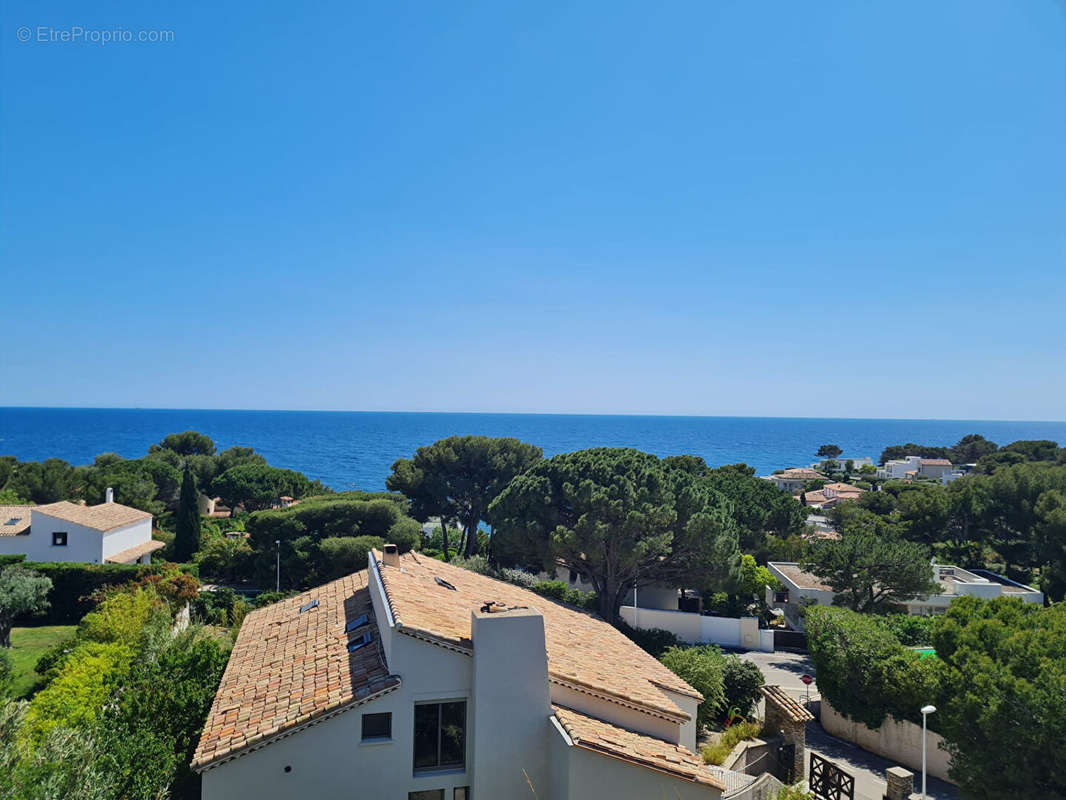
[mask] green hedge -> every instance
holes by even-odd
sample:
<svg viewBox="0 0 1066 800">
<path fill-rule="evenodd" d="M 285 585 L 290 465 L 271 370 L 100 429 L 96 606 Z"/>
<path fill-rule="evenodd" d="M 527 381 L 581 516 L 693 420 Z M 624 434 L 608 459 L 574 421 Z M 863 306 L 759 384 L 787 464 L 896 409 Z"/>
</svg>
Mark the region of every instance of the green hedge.
<svg viewBox="0 0 1066 800">
<path fill-rule="evenodd" d="M 25 555 L 21 554 L 14 555 L 0 555 L 0 567 L 6 566 L 22 562 L 25 560 Z"/>
<path fill-rule="evenodd" d="M 90 596 L 98 590 L 109 586 L 118 585 L 152 574 L 162 574 L 168 567 L 163 563 L 141 565 L 109 564 L 105 565 L 63 562 L 23 562 L 25 567 L 51 579 L 53 585 L 48 597 L 50 606 L 43 616 L 23 619 L 42 624 L 70 624 L 78 622 L 93 606 Z M 198 567 L 193 564 L 180 564 L 177 569 L 198 578 Z"/>
</svg>

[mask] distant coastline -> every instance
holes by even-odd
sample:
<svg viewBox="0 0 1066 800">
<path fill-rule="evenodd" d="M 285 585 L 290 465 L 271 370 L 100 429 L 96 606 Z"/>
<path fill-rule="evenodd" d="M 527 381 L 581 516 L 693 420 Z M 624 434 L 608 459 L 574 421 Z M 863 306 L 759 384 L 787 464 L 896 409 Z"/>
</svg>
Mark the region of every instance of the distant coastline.
<svg viewBox="0 0 1066 800">
<path fill-rule="evenodd" d="M 515 413 L 131 409 L 0 407 L 0 455 L 13 455 L 23 461 L 57 457 L 74 464 L 85 464 L 104 451 L 130 458 L 142 457 L 148 446 L 170 433 L 191 429 L 208 434 L 221 446 L 253 446 L 277 466 L 298 470 L 337 489 L 357 488 L 380 491 L 394 459 L 411 455 L 417 447 L 454 434 L 512 436 L 541 446 L 548 455 L 596 446 L 631 447 L 661 455 L 688 453 L 702 456 L 711 466 L 745 461 L 763 475 L 775 469 L 813 463 L 818 445 L 831 441 L 844 448 L 844 455 L 877 457 L 885 446 L 910 442 L 947 446 L 974 432 L 1001 444 L 1020 439 L 1050 439 L 1066 444 L 1066 422 L 1043 421 L 673 416 Z"/>
</svg>

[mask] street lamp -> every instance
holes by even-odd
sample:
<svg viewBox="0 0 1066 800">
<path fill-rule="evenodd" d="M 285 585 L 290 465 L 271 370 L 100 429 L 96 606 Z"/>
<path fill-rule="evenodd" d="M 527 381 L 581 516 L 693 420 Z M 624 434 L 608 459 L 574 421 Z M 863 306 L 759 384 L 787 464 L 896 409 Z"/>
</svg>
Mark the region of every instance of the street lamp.
<svg viewBox="0 0 1066 800">
<path fill-rule="evenodd" d="M 280 540 L 275 540 L 276 548 L 276 592 L 280 593 Z"/>
<path fill-rule="evenodd" d="M 926 783 L 927 765 L 926 742 L 927 718 L 929 714 L 936 712 L 936 707 L 930 704 L 922 707 L 920 710 L 922 714 L 923 721 L 922 730 L 922 800 L 928 800 Z"/>
</svg>

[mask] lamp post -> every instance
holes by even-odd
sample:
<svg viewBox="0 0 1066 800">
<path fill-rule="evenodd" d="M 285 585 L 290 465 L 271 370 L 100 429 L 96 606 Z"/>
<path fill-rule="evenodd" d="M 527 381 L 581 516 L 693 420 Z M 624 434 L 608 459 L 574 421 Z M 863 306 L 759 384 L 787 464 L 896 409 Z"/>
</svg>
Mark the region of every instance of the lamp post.
<svg viewBox="0 0 1066 800">
<path fill-rule="evenodd" d="M 922 728 L 922 800 L 928 800 L 926 781 L 927 767 L 926 741 L 927 719 L 929 714 L 936 712 L 936 707 L 930 704 L 922 707 L 920 710 L 922 714 L 923 723 Z"/>
<path fill-rule="evenodd" d="M 276 548 L 276 592 L 280 593 L 280 540 L 275 540 Z"/>
</svg>

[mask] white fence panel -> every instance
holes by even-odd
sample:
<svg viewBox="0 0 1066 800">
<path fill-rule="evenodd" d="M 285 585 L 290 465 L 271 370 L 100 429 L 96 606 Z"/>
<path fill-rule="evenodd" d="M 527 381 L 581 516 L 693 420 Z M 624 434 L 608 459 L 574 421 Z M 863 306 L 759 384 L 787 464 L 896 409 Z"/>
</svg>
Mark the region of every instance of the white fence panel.
<svg viewBox="0 0 1066 800">
<path fill-rule="evenodd" d="M 685 643 L 714 643 L 725 647 L 742 648 L 741 627 L 741 620 L 737 618 L 711 617 L 694 613 L 659 609 L 634 608 L 633 606 L 622 606 L 621 615 L 624 621 L 631 626 L 643 629 L 659 628 L 670 631 Z M 765 652 L 774 652 L 773 632 L 769 630 L 758 630 L 758 649 Z"/>
</svg>

